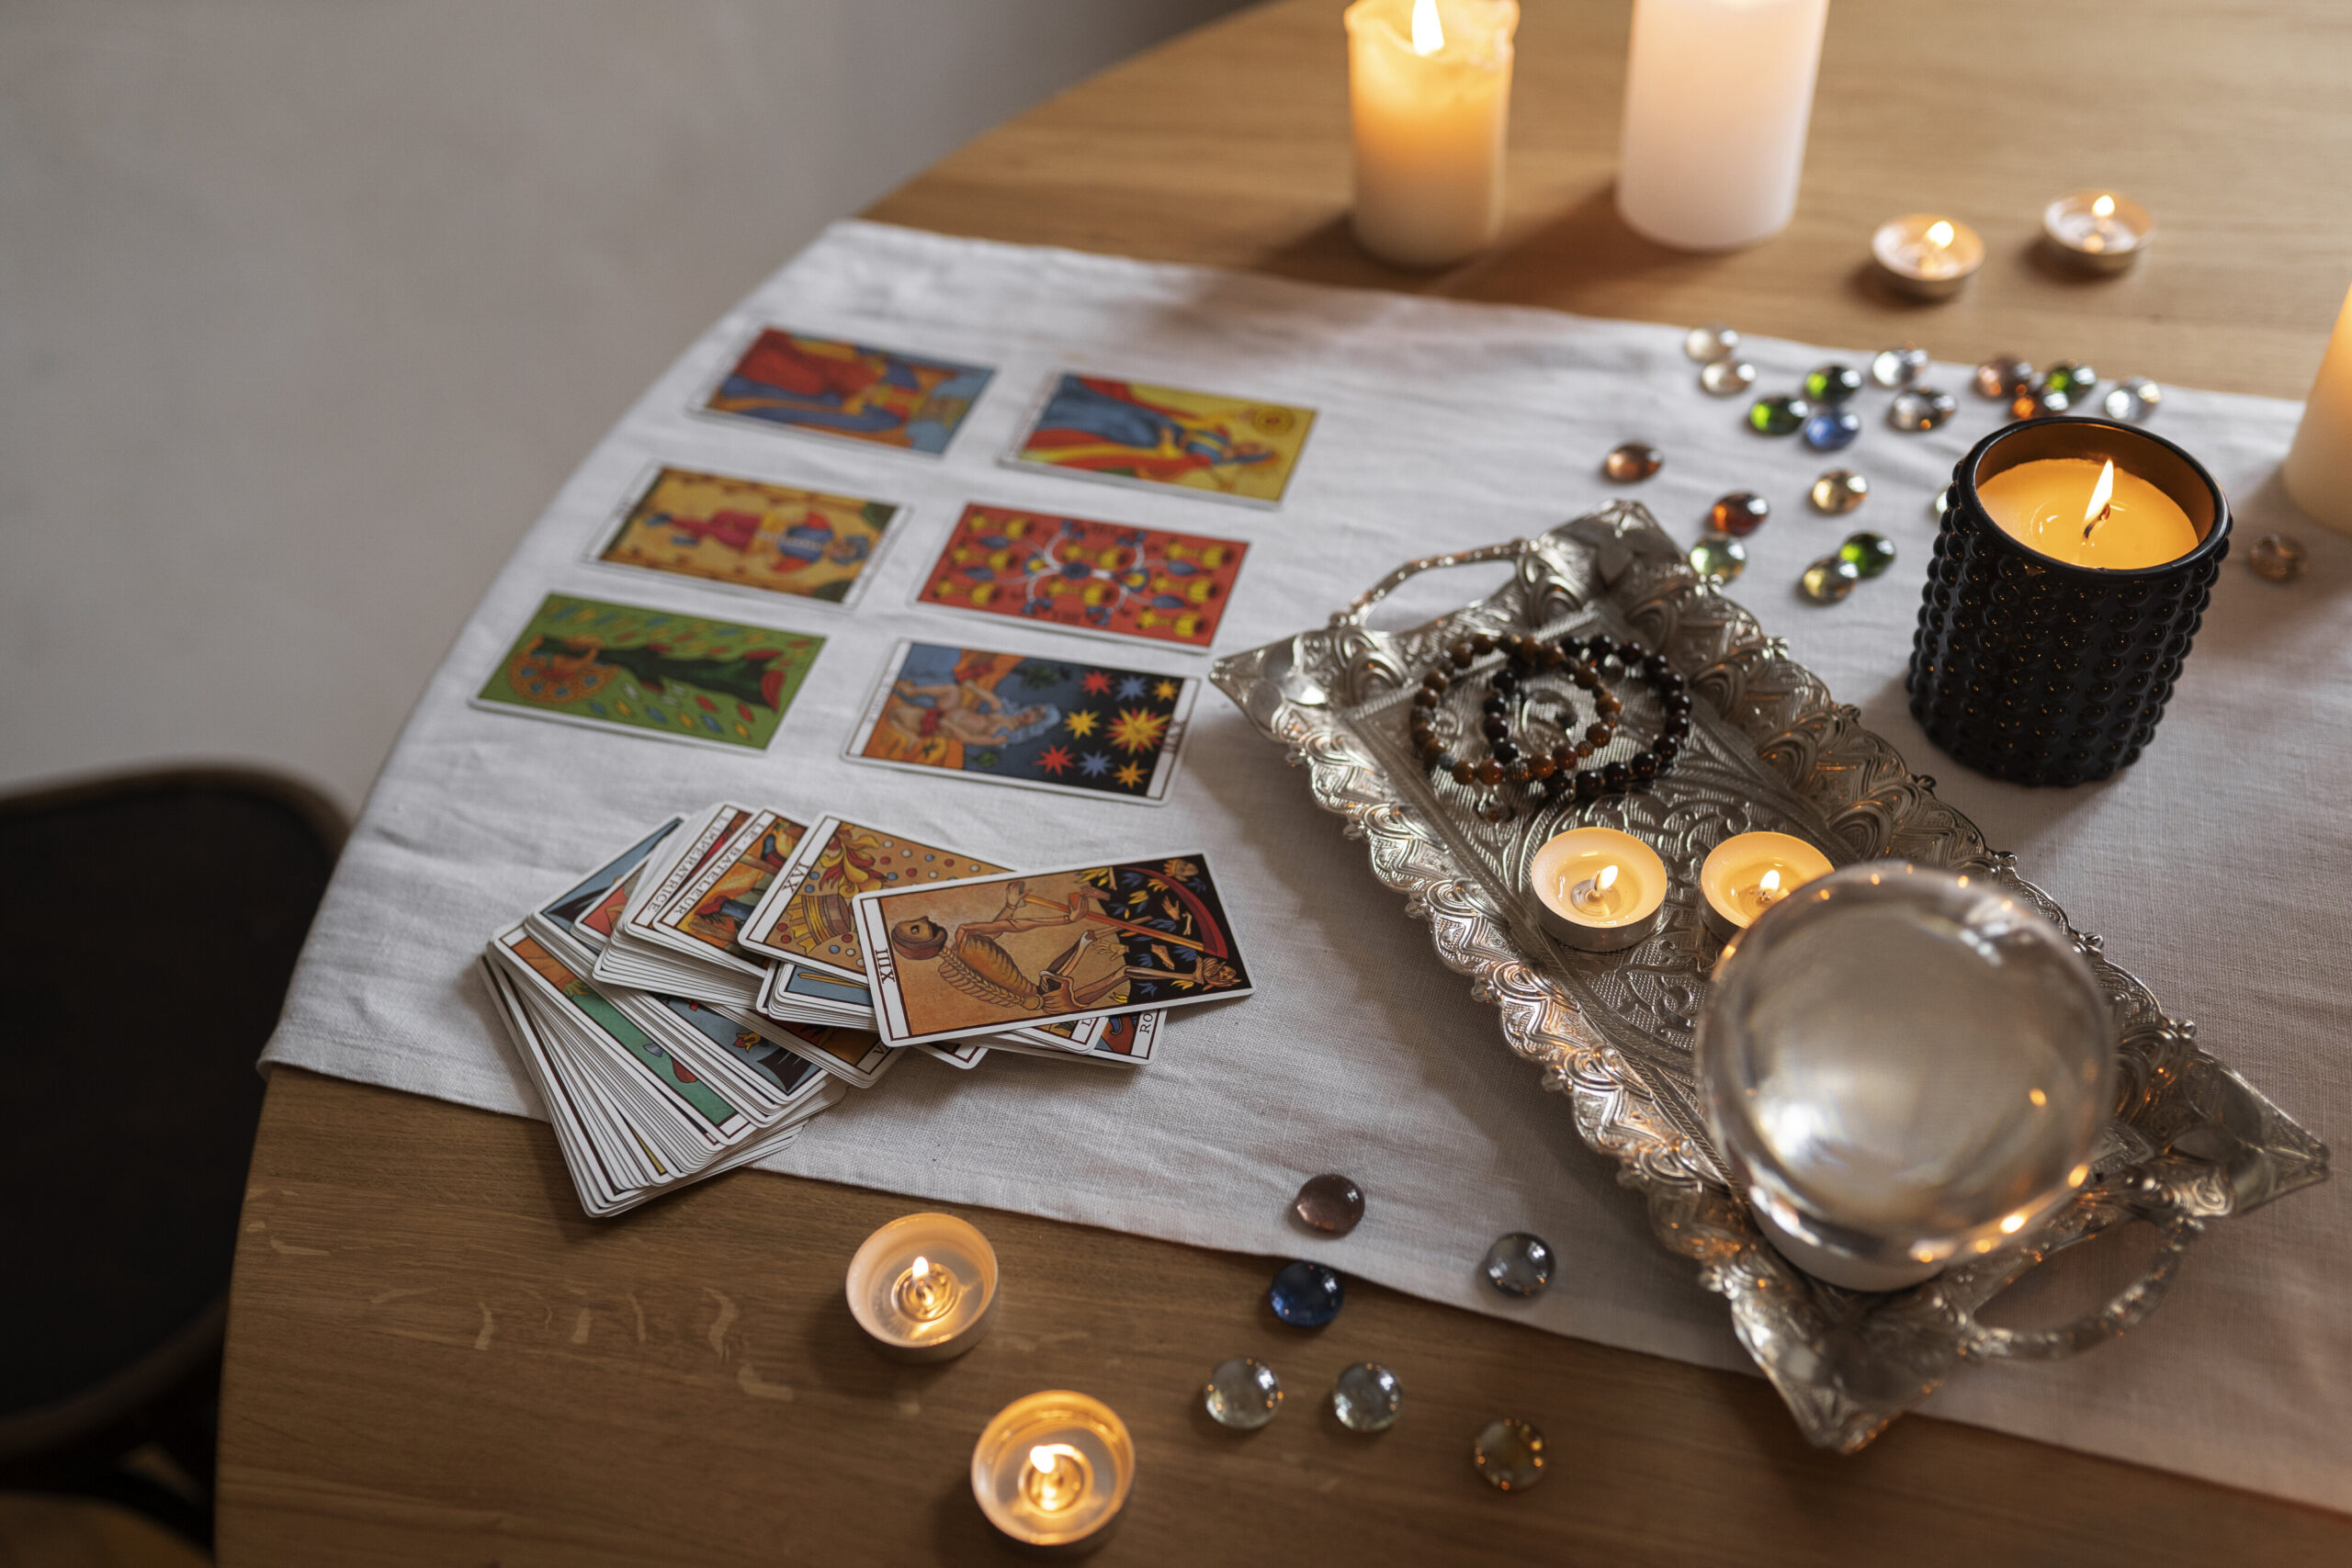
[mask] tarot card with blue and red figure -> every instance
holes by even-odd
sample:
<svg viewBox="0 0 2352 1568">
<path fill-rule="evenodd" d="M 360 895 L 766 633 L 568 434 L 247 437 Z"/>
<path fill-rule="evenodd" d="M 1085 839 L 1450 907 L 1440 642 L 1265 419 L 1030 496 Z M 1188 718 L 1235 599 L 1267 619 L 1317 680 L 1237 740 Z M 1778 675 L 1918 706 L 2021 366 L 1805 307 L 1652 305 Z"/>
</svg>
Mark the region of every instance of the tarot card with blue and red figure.
<svg viewBox="0 0 2352 1568">
<path fill-rule="evenodd" d="M 919 597 L 925 605 L 1013 619 L 1096 635 L 1205 650 L 1211 646 L 1249 547 L 1241 541 L 975 503 L 967 505 L 926 578 Z"/>
<path fill-rule="evenodd" d="M 697 407 L 709 413 L 756 420 L 775 427 L 936 455 L 943 453 L 994 373 L 991 369 L 769 327 L 762 330 L 729 369 L 700 398 Z"/>
<path fill-rule="evenodd" d="M 1156 490 L 1169 488 L 1263 507 L 1280 505 L 1317 415 L 1314 409 L 1064 371 L 1054 377 L 1006 463 Z"/>
</svg>

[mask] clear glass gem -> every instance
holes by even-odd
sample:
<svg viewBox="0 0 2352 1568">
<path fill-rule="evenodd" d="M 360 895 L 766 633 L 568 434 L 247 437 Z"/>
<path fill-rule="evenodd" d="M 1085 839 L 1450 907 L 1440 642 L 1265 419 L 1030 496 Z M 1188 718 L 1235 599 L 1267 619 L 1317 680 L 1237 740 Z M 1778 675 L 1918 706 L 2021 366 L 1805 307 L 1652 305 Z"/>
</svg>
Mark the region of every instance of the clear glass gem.
<svg viewBox="0 0 2352 1568">
<path fill-rule="evenodd" d="M 2032 387 L 2035 374 L 2033 366 L 2029 362 L 2010 356 L 1996 356 L 1980 363 L 1974 373 L 1974 387 L 1979 395 L 1994 400 L 2007 400 Z"/>
<path fill-rule="evenodd" d="M 1218 1424 L 1236 1429 L 1253 1430 L 1266 1426 L 1277 1413 L 1283 1395 L 1279 1380 L 1271 1367 L 1252 1357 L 1236 1357 L 1220 1363 L 1211 1373 L 1203 1392 L 1204 1406 Z"/>
<path fill-rule="evenodd" d="M 1343 1235 L 1353 1230 L 1364 1213 L 1364 1200 L 1362 1190 L 1352 1179 L 1340 1174 L 1324 1174 L 1309 1179 L 1299 1190 L 1294 1201 L 1294 1213 L 1306 1225 L 1327 1234 Z"/>
<path fill-rule="evenodd" d="M 1850 409 L 1838 406 L 1815 412 L 1804 424 L 1803 438 L 1806 446 L 1816 451 L 1839 450 L 1851 444 L 1860 434 L 1861 423 L 1860 415 Z"/>
<path fill-rule="evenodd" d="M 1721 583 L 1728 582 L 1738 577 L 1747 563 L 1747 555 L 1743 545 L 1736 538 L 1718 533 L 1701 537 L 1690 548 L 1688 555 L 1689 564 L 1702 580 Z"/>
<path fill-rule="evenodd" d="M 1662 464 L 1662 455 L 1657 447 L 1644 443 L 1629 442 L 1618 446 L 1607 454 L 1602 466 L 1607 478 L 1619 483 L 1629 483 L 1647 479 L 1657 472 Z"/>
<path fill-rule="evenodd" d="M 2163 391 L 2159 385 L 2145 378 L 2134 377 L 2124 380 L 2106 393 L 2102 402 L 2103 410 L 2109 418 L 2127 423 L 2143 423 L 2157 410 L 2163 400 Z"/>
<path fill-rule="evenodd" d="M 1922 433 L 1933 430 L 1949 422 L 1958 411 L 1957 400 L 1948 393 L 1931 389 L 1914 388 L 1900 391 L 1889 405 L 1888 423 L 1895 429 L 1908 433 Z"/>
<path fill-rule="evenodd" d="M 1499 1292 L 1526 1299 L 1539 1294 L 1549 1285 L 1556 1257 L 1544 1240 L 1529 1233 L 1513 1232 L 1498 1237 L 1487 1250 L 1480 1267 L 1485 1278 Z"/>
<path fill-rule="evenodd" d="M 1474 1438 L 1472 1456 L 1475 1468 L 1488 1483 L 1504 1492 L 1522 1490 L 1540 1480 L 1546 1463 L 1545 1444 L 1542 1432 L 1530 1422 L 1505 1417 L 1489 1423 Z"/>
<path fill-rule="evenodd" d="M 1709 523 L 1717 532 L 1743 537 L 1751 535 L 1766 522 L 1770 515 L 1770 504 L 1764 498 L 1752 492 L 1736 491 L 1722 496 L 1710 507 Z"/>
<path fill-rule="evenodd" d="M 1802 398 L 1791 396 L 1773 396 L 1760 399 L 1751 405 L 1747 420 L 1754 431 L 1768 435 L 1787 435 L 1800 429 L 1813 412 L 1810 404 Z"/>
<path fill-rule="evenodd" d="M 1713 396 L 1728 397 L 1747 390 L 1757 378 L 1756 367 L 1748 362 L 1733 356 L 1709 362 L 1702 369 L 1699 381 L 1702 389 Z"/>
<path fill-rule="evenodd" d="M 1896 558 L 1895 546 L 1885 536 L 1875 532 L 1862 531 L 1849 536 L 1839 547 L 1838 559 L 1854 568 L 1858 576 L 1865 579 L 1880 575 L 1891 567 Z"/>
<path fill-rule="evenodd" d="M 1281 1321 L 1300 1327 L 1319 1327 L 1334 1320 L 1343 1304 L 1344 1292 L 1340 1277 L 1333 1270 L 1312 1261 L 1299 1260 L 1287 1264 L 1274 1276 L 1268 1292 L 1269 1305 Z"/>
<path fill-rule="evenodd" d="M 2088 365 L 2062 361 L 2051 367 L 2039 382 L 2041 390 L 2062 392 L 2071 400 L 2082 399 L 2095 388 L 2100 378 L 2098 372 Z"/>
<path fill-rule="evenodd" d="M 1402 1394 L 1400 1382 L 1390 1370 L 1374 1361 L 1351 1365 L 1340 1373 L 1330 1394 L 1333 1412 L 1341 1424 L 1353 1431 L 1367 1433 L 1385 1431 L 1395 1424 L 1400 1413 Z"/>
<path fill-rule="evenodd" d="M 1739 333 L 1720 322 L 1705 324 L 1690 329 L 1686 335 L 1684 349 L 1690 358 L 1703 364 L 1725 358 L 1736 353 L 1740 342 Z"/>
<path fill-rule="evenodd" d="M 1870 378 L 1882 389 L 1899 389 L 1908 387 L 1927 372 L 1930 358 L 1924 349 L 1907 344 L 1898 347 L 1882 350 L 1871 359 Z"/>
<path fill-rule="evenodd" d="M 2303 569 L 2306 554 L 2304 547 L 2292 537 L 2277 534 L 2262 536 L 2254 545 L 2247 557 L 2249 568 L 2257 574 L 2272 581 L 2286 582 L 2300 576 Z"/>
<path fill-rule="evenodd" d="M 1844 558 L 1840 556 L 1826 557 L 1811 564 L 1801 576 L 1800 586 L 1805 597 L 1815 604 L 1826 604 L 1840 602 L 1849 595 L 1861 575 L 1854 564 Z"/>
<path fill-rule="evenodd" d="M 1810 500 L 1816 510 L 1831 515 L 1844 514 L 1860 507 L 1868 498 L 1871 485 L 1865 477 L 1850 469 L 1840 468 L 1826 471 L 1816 479 L 1810 490 Z"/>
<path fill-rule="evenodd" d="M 1862 374 L 1847 366 L 1834 363 L 1816 367 L 1805 377 L 1803 386 L 1804 396 L 1817 404 L 1841 403 L 1860 391 L 1863 384 Z"/>
</svg>

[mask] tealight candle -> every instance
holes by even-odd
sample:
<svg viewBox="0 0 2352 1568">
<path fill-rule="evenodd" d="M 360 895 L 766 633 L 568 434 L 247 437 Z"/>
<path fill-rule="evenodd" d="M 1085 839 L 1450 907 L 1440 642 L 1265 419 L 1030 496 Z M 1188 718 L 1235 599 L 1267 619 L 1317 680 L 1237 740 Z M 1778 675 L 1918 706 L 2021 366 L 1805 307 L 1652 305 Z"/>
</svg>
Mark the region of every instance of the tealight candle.
<svg viewBox="0 0 2352 1568">
<path fill-rule="evenodd" d="M 1437 266 L 1459 261 L 1493 242 L 1501 224 L 1506 137 L 1518 4 L 1512 0 L 1357 0 L 1343 16 L 1350 40 L 1350 88 L 1354 160 L 1353 231 L 1367 250 L 1404 266 Z"/>
<path fill-rule="evenodd" d="M 2042 555 L 2074 565 L 2120 570 L 2159 565 L 2188 554 L 2201 539 L 2182 506 L 2144 478 L 2117 467 L 2112 458 L 2051 457 L 2025 463 L 1984 478 L 1977 485 L 1980 502 L 2003 531 Z"/>
<path fill-rule="evenodd" d="M 2340 532 L 2352 534 L 2352 294 L 2347 294 L 2279 475 L 2295 505 L 2317 522 Z"/>
<path fill-rule="evenodd" d="M 853 1316 L 886 1354 L 901 1360 L 924 1361 L 949 1359 L 969 1349 L 986 1335 L 995 1299 L 999 1270 L 991 1247 L 976 1226 L 943 1213 L 906 1215 L 877 1229 L 860 1247 L 846 1273 L 846 1292 Z"/>
<path fill-rule="evenodd" d="M 2056 199 L 2044 209 L 2043 232 L 2053 251 L 2069 263 L 2085 270 L 2106 273 L 2120 271 L 2131 265 L 2154 237 L 2154 224 L 2145 209 L 2126 197 L 2107 191 L 2080 191 Z"/>
<path fill-rule="evenodd" d="M 1939 299 L 1956 293 L 1982 265 L 1985 252 L 1981 237 L 1966 224 L 1934 214 L 1914 214 L 1889 220 L 1872 232 L 1871 254 L 1887 280 L 1896 289 L 1916 299 Z"/>
<path fill-rule="evenodd" d="M 1833 868 L 1826 855 L 1804 840 L 1779 832 L 1753 831 L 1734 835 L 1716 845 L 1701 866 L 1700 881 L 1706 925 L 1714 935 L 1726 940 L 1753 922 L 1767 908 L 1804 884 L 1829 874 Z"/>
<path fill-rule="evenodd" d="M 1033 1393 L 1010 1404 L 989 1422 L 974 1447 L 970 1486 L 989 1523 L 1018 1545 L 1057 1555 L 1073 1555 L 1094 1549 L 1107 1540 L 1132 1487 L 1136 1465 L 1133 1443 L 1125 1424 L 1107 1405 L 1081 1393 L 1056 1390 Z"/>
<path fill-rule="evenodd" d="M 1608 827 L 1589 826 L 1565 830 L 1537 848 L 1528 873 L 1545 930 L 1565 945 L 1589 952 L 1616 952 L 1636 945 L 1657 929 L 1669 883 L 1665 864 L 1654 849 L 1632 835 Z"/>
</svg>

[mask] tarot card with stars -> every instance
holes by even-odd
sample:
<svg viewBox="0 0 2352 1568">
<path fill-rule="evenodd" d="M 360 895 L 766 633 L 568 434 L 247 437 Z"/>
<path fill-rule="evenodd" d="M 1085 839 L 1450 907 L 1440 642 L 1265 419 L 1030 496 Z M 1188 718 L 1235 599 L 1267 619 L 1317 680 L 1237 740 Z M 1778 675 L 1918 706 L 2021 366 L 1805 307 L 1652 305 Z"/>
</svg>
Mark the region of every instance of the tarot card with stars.
<svg viewBox="0 0 2352 1568">
<path fill-rule="evenodd" d="M 852 761 L 934 773 L 942 773 L 1090 796 L 1158 804 L 1166 800 L 1199 687 L 1198 680 L 1076 659 L 1035 656 L 920 642 L 900 642 L 894 650 L 844 754 Z"/>
</svg>

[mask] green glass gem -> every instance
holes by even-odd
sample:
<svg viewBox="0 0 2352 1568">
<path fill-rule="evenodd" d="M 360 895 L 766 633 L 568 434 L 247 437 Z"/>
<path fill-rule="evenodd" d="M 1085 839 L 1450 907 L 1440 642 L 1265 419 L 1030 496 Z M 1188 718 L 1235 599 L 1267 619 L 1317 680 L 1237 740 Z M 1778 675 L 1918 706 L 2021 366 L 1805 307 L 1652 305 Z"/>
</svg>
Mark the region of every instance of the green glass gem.
<svg viewBox="0 0 2352 1568">
<path fill-rule="evenodd" d="M 1852 567 L 1860 578 L 1871 578 L 1879 575 L 1890 568 L 1897 556 L 1893 542 L 1882 535 L 1867 530 L 1849 535 L 1838 552 L 1838 559 Z"/>
<path fill-rule="evenodd" d="M 2070 400 L 2087 395 L 2099 380 L 2098 373 L 2088 365 L 2073 362 L 2061 362 L 2051 367 L 2042 378 L 2042 389 L 2063 393 Z"/>
<path fill-rule="evenodd" d="M 1860 391 L 1863 384 L 1862 375 L 1851 367 L 1841 364 L 1829 364 L 1815 368 L 1805 377 L 1803 386 L 1804 396 L 1815 403 L 1841 403 Z"/>
<path fill-rule="evenodd" d="M 1840 556 L 1822 558 L 1808 567 L 1801 578 L 1800 586 L 1805 597 L 1815 604 L 1835 604 L 1847 597 L 1860 576 L 1855 566 L 1842 558 L 1842 550 Z"/>
<path fill-rule="evenodd" d="M 1751 407 L 1747 419 L 1753 430 L 1760 434 L 1778 436 L 1794 434 L 1803 426 L 1813 412 L 1811 405 L 1804 397 L 1776 396 L 1759 399 Z"/>
<path fill-rule="evenodd" d="M 1738 577 L 1747 563 L 1747 552 L 1740 541 L 1726 535 L 1712 534 L 1702 537 L 1690 548 L 1688 558 L 1692 570 L 1702 581 L 1724 584 Z"/>
</svg>

